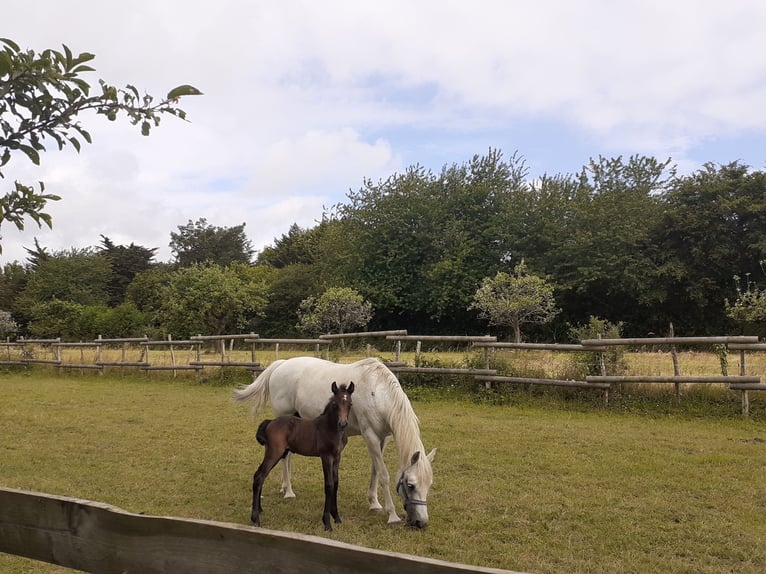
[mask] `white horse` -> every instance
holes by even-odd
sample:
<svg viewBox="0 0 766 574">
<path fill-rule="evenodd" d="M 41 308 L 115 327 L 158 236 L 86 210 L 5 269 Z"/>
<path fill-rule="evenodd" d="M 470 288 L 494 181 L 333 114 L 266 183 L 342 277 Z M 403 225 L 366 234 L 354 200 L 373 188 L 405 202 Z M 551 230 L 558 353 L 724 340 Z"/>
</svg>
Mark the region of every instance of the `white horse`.
<svg viewBox="0 0 766 574">
<path fill-rule="evenodd" d="M 296 357 L 271 363 L 250 385 L 234 392 L 234 398 L 240 401 L 252 399 L 255 403 L 252 410 L 257 411 L 270 401 L 277 416 L 296 413 L 303 418 L 313 418 L 319 415 L 327 403 L 327 385 L 334 380 L 343 385 L 353 381 L 355 386 L 354 405 L 348 420 L 347 433 L 351 435 L 362 435 L 373 463 L 368 497 L 371 510 L 381 510 L 376 486 L 381 485 L 389 524 L 400 520 L 394 506 L 390 489 L 390 476 L 383 459 L 383 451 L 391 435 L 395 438 L 400 464 L 396 482 L 398 494 L 402 497 L 408 525 L 421 529 L 428 524 L 427 496 L 433 480 L 432 463 L 436 449 L 425 456 L 417 417 L 397 378 L 383 363 L 373 358 L 364 359 L 351 364 L 339 364 L 312 357 Z M 295 496 L 291 484 L 290 454 L 283 461 L 281 491 L 287 499 Z"/>
</svg>

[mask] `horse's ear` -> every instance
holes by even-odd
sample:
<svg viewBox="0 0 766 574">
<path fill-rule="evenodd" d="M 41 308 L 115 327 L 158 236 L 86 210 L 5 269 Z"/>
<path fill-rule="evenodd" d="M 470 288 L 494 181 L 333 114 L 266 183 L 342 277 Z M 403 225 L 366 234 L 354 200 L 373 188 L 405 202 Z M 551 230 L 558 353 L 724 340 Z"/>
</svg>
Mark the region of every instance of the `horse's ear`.
<svg viewBox="0 0 766 574">
<path fill-rule="evenodd" d="M 337 394 L 338 393 L 338 389 L 337 384 L 334 380 L 331 387 L 331 389 L 333 394 Z"/>
<path fill-rule="evenodd" d="M 433 462 L 437 449 L 435 448 L 431 450 L 427 456 L 427 459 L 430 461 L 428 462 Z"/>
<path fill-rule="evenodd" d="M 348 394 L 352 394 L 354 391 L 355 386 L 353 381 L 352 380 L 347 388 L 347 390 Z"/>
<path fill-rule="evenodd" d="M 419 452 L 421 451 L 416 451 L 412 456 L 411 461 L 411 465 L 412 465 L 416 464 L 419 459 L 421 453 Z"/>
</svg>

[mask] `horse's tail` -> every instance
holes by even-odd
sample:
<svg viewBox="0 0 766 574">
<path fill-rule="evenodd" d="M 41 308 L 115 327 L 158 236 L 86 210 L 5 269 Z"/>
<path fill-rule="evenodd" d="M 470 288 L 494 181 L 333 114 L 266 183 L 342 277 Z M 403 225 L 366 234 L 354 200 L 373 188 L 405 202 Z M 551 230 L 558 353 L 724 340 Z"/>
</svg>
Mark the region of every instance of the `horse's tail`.
<svg viewBox="0 0 766 574">
<path fill-rule="evenodd" d="M 266 428 L 273 420 L 267 419 L 261 422 L 257 430 L 256 435 L 256 439 L 260 445 L 265 445 L 267 441 L 266 432 Z"/>
<path fill-rule="evenodd" d="M 233 398 L 237 401 L 242 401 L 250 399 L 254 401 L 252 409 L 254 413 L 267 406 L 270 400 L 270 392 L 269 383 L 271 375 L 276 368 L 284 362 L 284 360 L 276 360 L 269 365 L 252 383 L 245 387 L 233 390 Z"/>
</svg>

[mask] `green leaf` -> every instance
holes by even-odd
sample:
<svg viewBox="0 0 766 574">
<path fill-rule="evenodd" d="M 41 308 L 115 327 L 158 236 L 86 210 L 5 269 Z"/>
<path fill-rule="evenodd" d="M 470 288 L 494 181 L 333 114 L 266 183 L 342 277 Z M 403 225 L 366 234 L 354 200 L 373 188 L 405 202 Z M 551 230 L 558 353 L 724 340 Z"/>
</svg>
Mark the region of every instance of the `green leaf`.
<svg viewBox="0 0 766 574">
<path fill-rule="evenodd" d="M 190 85 L 183 85 L 175 88 L 170 91 L 167 96 L 166 100 L 173 100 L 182 96 L 197 95 L 202 95 L 202 92 L 196 88 Z"/>
<path fill-rule="evenodd" d="M 95 71 L 95 69 L 90 66 L 84 65 L 80 65 L 78 66 L 72 70 L 72 73 L 76 73 L 89 72 Z"/>
<path fill-rule="evenodd" d="M 90 85 L 84 80 L 80 78 L 73 78 L 71 81 L 77 85 L 86 97 L 89 93 L 90 89 Z"/>
<path fill-rule="evenodd" d="M 18 44 L 17 44 L 11 40 L 6 38 L 0 38 L 0 42 L 5 44 L 11 48 L 14 52 L 20 52 L 20 48 Z"/>
<path fill-rule="evenodd" d="M 76 124 L 72 126 L 83 138 L 86 142 L 90 144 L 92 143 L 92 139 L 89 133 L 78 124 Z"/>
<path fill-rule="evenodd" d="M 0 52 L 0 77 L 10 73 L 12 69 L 12 64 L 10 56 L 5 52 Z"/>
<path fill-rule="evenodd" d="M 142 124 L 141 129 L 142 135 L 147 136 L 150 134 L 151 125 L 148 121 L 144 121 Z"/>
<path fill-rule="evenodd" d="M 33 147 L 25 145 L 19 145 L 19 149 L 28 156 L 31 161 L 36 165 L 40 165 L 40 158 L 39 154 Z"/>
<path fill-rule="evenodd" d="M 78 57 L 73 60 L 73 64 L 76 65 L 82 64 L 85 62 L 91 61 L 91 60 L 95 59 L 95 55 L 91 53 L 86 52 L 82 52 Z"/>
</svg>

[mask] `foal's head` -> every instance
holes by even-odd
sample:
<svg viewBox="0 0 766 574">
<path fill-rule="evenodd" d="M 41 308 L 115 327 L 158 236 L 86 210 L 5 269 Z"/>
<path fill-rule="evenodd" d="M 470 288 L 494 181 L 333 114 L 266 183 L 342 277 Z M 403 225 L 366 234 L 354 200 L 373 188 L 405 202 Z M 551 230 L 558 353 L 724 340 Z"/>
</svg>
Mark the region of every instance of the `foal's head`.
<svg viewBox="0 0 766 574">
<path fill-rule="evenodd" d="M 333 395 L 327 405 L 324 412 L 330 413 L 337 418 L 338 429 L 345 429 L 348 424 L 348 418 L 352 404 L 351 396 L 354 391 L 354 384 L 352 380 L 347 387 L 344 383 L 340 387 L 333 381 L 331 388 Z"/>
</svg>

